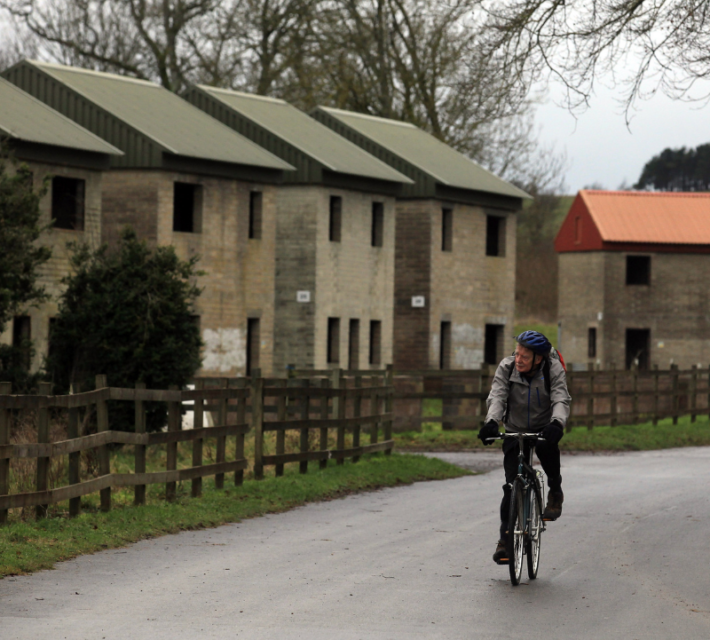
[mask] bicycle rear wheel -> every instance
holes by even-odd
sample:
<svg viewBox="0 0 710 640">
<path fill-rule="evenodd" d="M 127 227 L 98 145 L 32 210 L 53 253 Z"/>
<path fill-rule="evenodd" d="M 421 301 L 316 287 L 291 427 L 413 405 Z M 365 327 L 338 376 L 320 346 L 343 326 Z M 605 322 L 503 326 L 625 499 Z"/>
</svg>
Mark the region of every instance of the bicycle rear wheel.
<svg viewBox="0 0 710 640">
<path fill-rule="evenodd" d="M 542 514 L 542 505 L 541 496 L 535 487 L 531 487 L 528 493 L 529 503 L 529 527 L 526 545 L 527 565 L 528 575 L 530 579 L 536 579 L 538 570 L 540 557 L 540 552 L 541 534 L 543 529 Z"/>
<path fill-rule="evenodd" d="M 508 550 L 510 580 L 513 586 L 518 586 L 522 575 L 525 533 L 524 506 L 524 490 L 520 482 L 515 481 L 512 489 L 508 525 L 508 537 L 507 542 Z"/>
</svg>

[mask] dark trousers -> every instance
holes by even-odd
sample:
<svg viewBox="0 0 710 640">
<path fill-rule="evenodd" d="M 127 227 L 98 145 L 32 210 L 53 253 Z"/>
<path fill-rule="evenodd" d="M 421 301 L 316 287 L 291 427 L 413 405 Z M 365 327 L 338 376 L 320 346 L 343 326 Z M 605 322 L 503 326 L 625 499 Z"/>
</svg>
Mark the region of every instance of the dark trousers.
<svg viewBox="0 0 710 640">
<path fill-rule="evenodd" d="M 504 494 L 500 508 L 501 525 L 500 530 L 500 538 L 504 539 L 507 535 L 511 490 L 510 485 L 517 475 L 519 446 L 517 440 L 507 439 L 503 442 L 504 466 L 506 483 L 503 487 Z M 560 460 L 560 451 L 558 445 L 545 442 L 534 443 L 524 442 L 526 458 L 530 446 L 534 447 L 536 454 L 547 477 L 550 491 L 561 491 Z"/>
</svg>

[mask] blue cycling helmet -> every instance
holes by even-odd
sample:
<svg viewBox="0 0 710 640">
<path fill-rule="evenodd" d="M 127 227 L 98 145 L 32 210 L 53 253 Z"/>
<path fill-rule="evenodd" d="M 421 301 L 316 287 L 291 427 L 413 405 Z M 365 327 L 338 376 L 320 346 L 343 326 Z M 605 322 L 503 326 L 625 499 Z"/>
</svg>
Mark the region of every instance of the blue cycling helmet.
<svg viewBox="0 0 710 640">
<path fill-rule="evenodd" d="M 549 354 L 552 347 L 551 343 L 543 334 L 533 330 L 527 330 L 516 336 L 516 340 L 520 345 L 532 350 L 535 354 L 545 356 Z"/>
</svg>

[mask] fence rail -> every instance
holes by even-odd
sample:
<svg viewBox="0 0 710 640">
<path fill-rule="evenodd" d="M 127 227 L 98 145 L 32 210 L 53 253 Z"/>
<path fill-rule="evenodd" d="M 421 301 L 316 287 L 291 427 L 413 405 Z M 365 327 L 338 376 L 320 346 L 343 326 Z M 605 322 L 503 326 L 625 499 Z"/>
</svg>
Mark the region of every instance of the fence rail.
<svg viewBox="0 0 710 640">
<path fill-rule="evenodd" d="M 342 371 L 310 372 L 314 379 L 285 379 L 262 379 L 257 371 L 250 379 L 198 379 L 193 390 L 150 390 L 140 383 L 133 389 L 109 387 L 105 376 L 96 376 L 96 390 L 63 396 L 50 394 L 50 384 L 41 383 L 38 395 L 14 396 L 8 383 L 0 383 L 0 524 L 7 521 L 9 509 L 34 507 L 37 517 L 44 517 L 49 505 L 68 500 L 70 516 L 80 513 L 80 497 L 99 492 L 103 512 L 111 509 L 111 489 L 134 486 L 134 504 L 144 504 L 147 485 L 165 484 L 165 499 L 175 500 L 177 482 L 192 481 L 192 496 L 201 495 L 203 477 L 214 476 L 216 488 L 223 488 L 225 475 L 234 473 L 234 484 L 240 485 L 252 461 L 256 479 L 264 478 L 264 467 L 275 466 L 276 476 L 283 475 L 285 464 L 298 463 L 301 474 L 308 471 L 308 461 L 318 461 L 322 468 L 330 458 L 342 464 L 347 457 L 356 461 L 367 452 L 392 452 L 392 369 L 384 372 L 362 372 L 348 380 Z M 35 490 L 10 494 L 11 460 L 36 459 Z M 132 402 L 135 406 L 134 433 L 110 429 L 109 402 Z M 12 417 L 31 414 L 36 422 L 37 442 L 10 443 Z M 167 403 L 167 426 L 162 432 L 146 433 L 146 401 Z M 133 473 L 111 473 L 110 456 L 116 445 L 134 445 Z M 50 460 L 68 455 L 66 485 L 49 489 Z M 67 438 L 51 442 L 49 436 L 50 414 L 56 417 L 57 412 L 67 412 Z M 146 449 L 157 446 L 165 446 L 165 470 L 146 472 Z M 96 451 L 98 476 L 80 479 L 80 454 Z M 178 443 L 192 443 L 191 467 L 178 468 Z M 95 416 L 96 433 L 80 434 L 80 419 L 90 413 Z M 202 449 L 207 438 L 215 442 L 215 460 L 205 464 Z M 300 433 L 298 451 L 287 451 L 286 433 L 294 430 Z M 274 433 L 276 454 L 265 454 L 265 435 Z M 250 434 L 254 439 L 253 461 L 245 457 L 245 439 Z M 193 429 L 181 429 L 182 413 L 192 412 Z M 228 438 L 234 438 L 233 459 L 226 460 Z M 361 443 L 361 432 L 369 432 L 369 444 Z M 329 446 L 330 432 L 335 431 L 335 446 Z M 369 414 L 362 415 L 362 403 L 368 403 Z M 311 439 L 312 432 L 320 436 L 316 447 Z M 381 430 L 385 440 L 377 441 Z M 350 447 L 345 436 L 350 433 Z"/>
<path fill-rule="evenodd" d="M 710 368 L 693 367 L 688 370 L 679 370 L 676 365 L 667 370 L 659 370 L 657 366 L 650 370 L 618 370 L 613 364 L 606 370 L 595 369 L 590 365 L 585 372 L 570 367 L 566 378 L 572 399 L 571 412 L 568 428 L 584 425 L 591 429 L 596 425 L 616 425 L 622 422 L 636 424 L 641 421 L 651 421 L 655 424 L 661 419 L 672 418 L 675 425 L 681 416 L 689 416 L 694 423 L 698 416 L 710 415 Z M 394 379 L 394 431 L 421 430 L 422 423 L 441 423 L 444 429 L 478 430 L 482 424 L 487 412 L 486 399 L 489 392 L 494 371 L 494 367 L 485 366 L 477 370 L 396 372 Z M 437 406 L 432 400 L 441 400 L 441 410 L 435 413 Z"/>
</svg>

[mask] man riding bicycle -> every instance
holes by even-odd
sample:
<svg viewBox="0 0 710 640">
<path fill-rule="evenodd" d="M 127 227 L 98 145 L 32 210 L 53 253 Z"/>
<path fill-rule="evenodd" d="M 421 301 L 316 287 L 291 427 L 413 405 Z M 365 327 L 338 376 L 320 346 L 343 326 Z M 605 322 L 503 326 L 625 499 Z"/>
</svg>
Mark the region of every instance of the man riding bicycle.
<svg viewBox="0 0 710 640">
<path fill-rule="evenodd" d="M 564 498 L 561 486 L 559 441 L 563 436 L 570 409 L 570 396 L 567 388 L 565 371 L 558 355 L 544 335 L 535 331 L 525 331 L 516 337 L 517 344 L 514 355 L 504 358 L 497 368 L 487 400 L 488 411 L 484 425 L 480 430 L 478 436 L 485 445 L 493 443 L 489 439 L 499 436 L 499 423 L 503 422 L 506 432 L 538 432 L 544 440 L 532 445 L 548 478 L 549 490 L 548 501 L 543 516 L 544 520 L 553 521 L 560 517 Z M 519 445 L 516 439 L 506 439 L 503 445 L 505 478 L 504 494 L 500 509 L 501 523 L 499 540 L 493 558 L 497 564 L 508 564 L 506 547 L 511 485 L 517 474 Z"/>
</svg>

